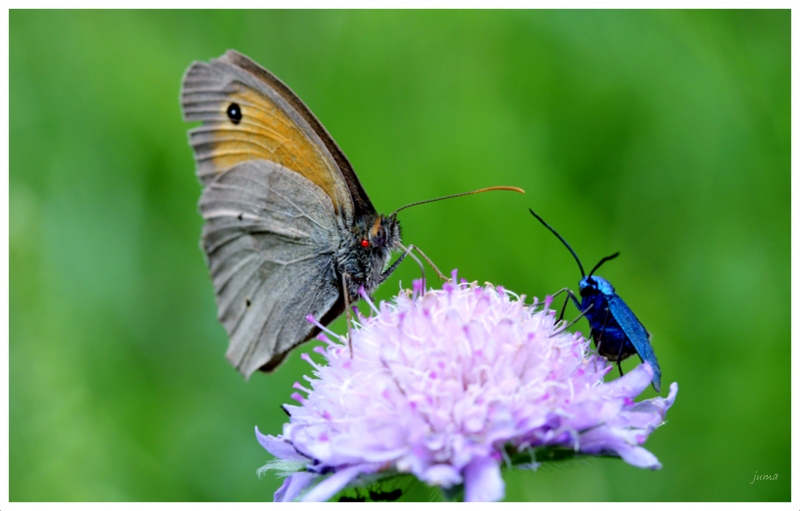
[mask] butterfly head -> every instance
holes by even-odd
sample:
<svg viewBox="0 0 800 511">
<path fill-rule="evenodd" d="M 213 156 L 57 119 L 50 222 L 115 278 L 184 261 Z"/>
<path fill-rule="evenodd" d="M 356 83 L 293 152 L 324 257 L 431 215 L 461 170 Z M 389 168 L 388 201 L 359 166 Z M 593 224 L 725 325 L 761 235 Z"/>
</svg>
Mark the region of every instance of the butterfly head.
<svg viewBox="0 0 800 511">
<path fill-rule="evenodd" d="M 374 219 L 367 235 L 363 237 L 360 243 L 362 249 L 369 250 L 378 250 L 387 247 L 391 250 L 392 248 L 397 246 L 400 242 L 400 231 L 399 224 L 394 214 L 387 216 L 377 214 Z"/>
<path fill-rule="evenodd" d="M 338 254 L 339 272 L 347 276 L 348 290 L 351 296 L 357 296 L 362 285 L 367 293 L 371 293 L 382 281 L 382 274 L 392 251 L 399 249 L 401 245 L 401 238 L 399 222 L 394 214 L 387 216 L 375 213 L 358 216 L 350 229 L 344 236 Z"/>
</svg>

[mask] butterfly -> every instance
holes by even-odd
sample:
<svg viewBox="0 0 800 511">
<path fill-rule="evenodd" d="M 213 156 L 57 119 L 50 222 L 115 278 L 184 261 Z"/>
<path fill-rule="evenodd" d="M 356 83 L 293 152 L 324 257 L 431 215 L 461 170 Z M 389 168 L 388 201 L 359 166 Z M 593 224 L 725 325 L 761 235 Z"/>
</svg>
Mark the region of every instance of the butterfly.
<svg viewBox="0 0 800 511">
<path fill-rule="evenodd" d="M 231 50 L 209 62 L 193 62 L 182 79 L 181 102 L 184 120 L 203 123 L 188 132 L 203 190 L 198 207 L 205 221 L 202 231 L 202 246 L 214 285 L 219 318 L 231 340 L 225 357 L 247 378 L 257 370 L 271 371 L 276 368 L 293 348 L 318 334 L 320 330 L 306 319 L 310 314 L 323 326 L 337 318 L 362 291 L 370 294 L 389 277 L 412 248 L 403 246 L 396 211 L 389 215 L 378 214 L 342 150 L 303 102 L 278 78 L 243 54 Z M 403 251 L 396 261 L 386 268 L 391 253 L 399 250 Z"/>
</svg>

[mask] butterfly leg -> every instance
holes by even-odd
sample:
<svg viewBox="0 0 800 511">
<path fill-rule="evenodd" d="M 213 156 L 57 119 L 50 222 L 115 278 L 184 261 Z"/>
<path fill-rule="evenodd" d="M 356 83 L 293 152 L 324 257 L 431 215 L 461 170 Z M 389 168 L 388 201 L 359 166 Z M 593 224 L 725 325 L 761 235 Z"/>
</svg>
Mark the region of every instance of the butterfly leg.
<svg viewBox="0 0 800 511">
<path fill-rule="evenodd" d="M 351 331 L 351 319 L 350 300 L 348 288 L 347 284 L 346 279 L 349 276 L 343 272 L 341 276 L 341 281 L 343 293 L 344 305 L 346 318 L 347 330 L 347 337 L 349 350 L 351 360 L 353 357 L 353 353 Z"/>
<path fill-rule="evenodd" d="M 434 270 L 439 278 L 443 280 L 449 280 L 444 275 L 432 261 L 429 257 L 416 246 L 412 244 L 407 247 L 400 244 L 400 248 L 404 250 L 401 255 L 381 276 L 380 282 L 383 282 L 396 268 L 407 255 L 411 256 L 418 264 L 420 266 L 423 280 L 425 279 L 425 272 L 422 264 L 413 253 L 415 249 Z"/>
<path fill-rule="evenodd" d="M 416 246 L 412 244 L 409 248 L 417 251 L 426 261 L 434 270 L 439 278 L 439 279 L 444 280 L 449 280 L 438 268 L 429 257 Z"/>
<path fill-rule="evenodd" d="M 398 258 L 387 270 L 383 272 L 379 280 L 381 282 L 387 279 L 395 270 L 404 259 L 407 256 L 411 256 L 417 263 L 420 268 L 423 281 L 425 278 L 424 266 L 423 266 L 421 261 L 411 252 L 415 247 L 412 245 L 406 247 L 401 244 L 399 248 L 402 248 L 403 252 Z"/>
<path fill-rule="evenodd" d="M 412 251 L 416 250 L 431 266 L 437 273 L 440 278 L 446 280 L 446 278 L 426 255 L 417 247 L 412 244 L 406 247 L 401 244 L 399 246 L 403 249 L 402 253 L 394 263 L 381 274 L 378 280 L 378 284 L 379 284 L 386 280 L 396 269 L 406 256 L 409 256 L 417 262 L 421 270 L 423 282 L 425 281 L 425 271 L 421 261 L 414 255 Z"/>
</svg>

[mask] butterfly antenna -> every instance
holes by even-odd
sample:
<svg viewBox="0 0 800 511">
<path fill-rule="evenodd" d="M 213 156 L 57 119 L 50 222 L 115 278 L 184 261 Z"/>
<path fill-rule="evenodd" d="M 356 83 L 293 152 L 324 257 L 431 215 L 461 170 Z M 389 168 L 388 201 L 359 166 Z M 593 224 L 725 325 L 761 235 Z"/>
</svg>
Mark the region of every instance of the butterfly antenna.
<svg viewBox="0 0 800 511">
<path fill-rule="evenodd" d="M 575 259 L 578 265 L 582 275 L 584 278 L 586 275 L 579 259 L 575 252 L 562 236 L 553 228 L 548 224 L 538 215 L 531 209 L 529 207 L 529 210 L 533 216 L 537 218 L 540 222 L 554 234 L 555 234 L 560 241 L 566 246 L 571 253 Z M 599 264 L 595 267 L 595 270 L 606 260 L 614 257 L 619 254 L 615 254 L 615 255 L 605 259 Z"/>
<path fill-rule="evenodd" d="M 427 203 L 433 202 L 469 195 L 492 191 L 512 191 L 520 193 L 525 193 L 523 189 L 517 187 L 505 186 L 495 186 L 471 191 L 430 199 L 420 201 L 405 205 L 399 208 L 392 213 L 392 216 L 397 214 L 401 210 Z"/>
<path fill-rule="evenodd" d="M 594 273 L 602 264 L 619 256 L 621 252 L 617 252 L 609 256 L 607 256 L 600 260 L 596 265 L 591 271 L 589 274 L 590 278 Z"/>
</svg>

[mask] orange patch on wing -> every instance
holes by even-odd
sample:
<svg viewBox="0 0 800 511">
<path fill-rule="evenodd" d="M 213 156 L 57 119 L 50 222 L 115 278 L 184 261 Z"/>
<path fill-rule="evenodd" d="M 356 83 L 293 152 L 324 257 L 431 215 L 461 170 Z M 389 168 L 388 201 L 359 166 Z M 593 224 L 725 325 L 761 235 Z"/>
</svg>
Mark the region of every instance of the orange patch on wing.
<svg viewBox="0 0 800 511">
<path fill-rule="evenodd" d="M 316 143 L 309 139 L 291 118 L 269 98 L 249 89 L 241 87 L 235 92 L 229 95 L 229 101 L 220 106 L 225 122 L 213 126 L 213 146 L 210 159 L 219 174 L 240 162 L 261 159 L 272 161 L 297 172 L 317 185 L 331 198 L 335 208 L 339 209 L 335 183 L 337 170 L 331 167 L 330 161 L 323 151 Z M 230 103 L 238 103 L 243 116 L 238 124 L 228 121 L 226 112 Z"/>
</svg>

